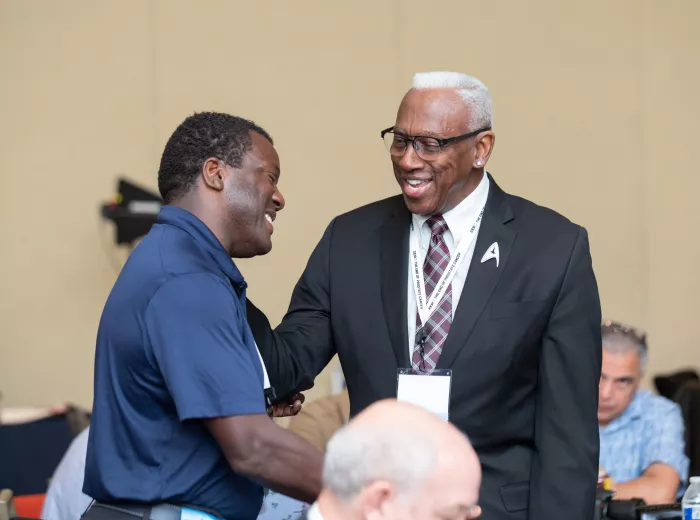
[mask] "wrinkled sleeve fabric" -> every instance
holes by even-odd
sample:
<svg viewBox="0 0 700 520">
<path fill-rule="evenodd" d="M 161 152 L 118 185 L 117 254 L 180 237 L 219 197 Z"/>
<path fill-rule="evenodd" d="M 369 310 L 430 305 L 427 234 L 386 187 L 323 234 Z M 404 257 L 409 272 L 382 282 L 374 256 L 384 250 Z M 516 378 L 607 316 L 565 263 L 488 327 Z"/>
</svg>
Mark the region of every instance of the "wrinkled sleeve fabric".
<svg viewBox="0 0 700 520">
<path fill-rule="evenodd" d="M 245 312 L 227 281 L 212 274 L 183 274 L 164 283 L 154 295 L 149 303 L 146 314 L 146 329 L 155 358 L 176 408 L 180 420 L 197 419 L 266 413 L 262 381 L 258 369 L 259 359 L 253 347 L 245 341 Z"/>
</svg>

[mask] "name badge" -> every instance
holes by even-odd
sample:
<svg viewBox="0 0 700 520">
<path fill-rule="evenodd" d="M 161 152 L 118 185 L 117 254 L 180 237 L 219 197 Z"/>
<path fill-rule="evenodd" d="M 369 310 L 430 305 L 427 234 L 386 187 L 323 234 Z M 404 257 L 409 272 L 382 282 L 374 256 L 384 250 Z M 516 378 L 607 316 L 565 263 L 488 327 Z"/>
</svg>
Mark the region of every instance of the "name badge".
<svg viewBox="0 0 700 520">
<path fill-rule="evenodd" d="M 412 369 L 398 369 L 397 380 L 397 401 L 406 402 L 423 408 L 433 413 L 445 421 L 449 421 L 449 406 L 452 371 L 448 369 L 437 369 L 428 374 L 415 374 Z"/>
</svg>

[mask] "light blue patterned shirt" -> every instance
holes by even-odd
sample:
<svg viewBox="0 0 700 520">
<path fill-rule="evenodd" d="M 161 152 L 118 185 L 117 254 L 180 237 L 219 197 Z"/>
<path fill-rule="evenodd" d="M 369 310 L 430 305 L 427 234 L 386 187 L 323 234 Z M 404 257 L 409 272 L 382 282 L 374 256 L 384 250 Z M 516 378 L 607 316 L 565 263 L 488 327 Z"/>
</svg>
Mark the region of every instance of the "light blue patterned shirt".
<svg viewBox="0 0 700 520">
<path fill-rule="evenodd" d="M 677 404 L 663 397 L 654 394 L 647 390 L 639 390 L 626 410 L 617 418 L 604 427 L 599 427 L 600 439 L 600 464 L 618 483 L 626 482 L 638 478 L 654 463 L 663 463 L 673 468 L 680 476 L 679 496 L 684 492 L 688 476 L 689 461 L 685 454 L 684 425 L 680 408 Z"/>
</svg>

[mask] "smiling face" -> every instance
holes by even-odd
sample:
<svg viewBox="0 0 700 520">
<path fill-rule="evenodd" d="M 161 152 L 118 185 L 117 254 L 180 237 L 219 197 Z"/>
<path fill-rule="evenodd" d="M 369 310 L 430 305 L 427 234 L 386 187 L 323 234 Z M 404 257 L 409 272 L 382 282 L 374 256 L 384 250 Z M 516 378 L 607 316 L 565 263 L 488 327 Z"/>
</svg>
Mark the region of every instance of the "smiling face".
<svg viewBox="0 0 700 520">
<path fill-rule="evenodd" d="M 470 194 L 479 183 L 483 175 L 483 170 L 493 145 L 493 133 L 488 131 L 467 139 L 447 144 L 435 159 L 428 161 L 421 158 L 410 144 L 402 156 L 391 156 L 395 178 L 401 187 L 405 203 L 411 213 L 422 215 L 432 215 L 449 211 Z M 476 130 L 470 123 L 469 107 L 456 91 L 451 89 L 430 89 L 420 90 L 412 89 L 404 97 L 398 111 L 394 131 L 398 135 L 411 137 L 422 136 L 441 138 L 450 138 Z"/>
<path fill-rule="evenodd" d="M 277 186 L 280 175 L 280 160 L 274 147 L 264 136 L 251 131 L 252 147 L 244 158 L 240 169 L 225 165 L 226 172 L 223 193 L 228 225 L 236 239 L 229 252 L 232 257 L 243 258 L 267 254 L 272 248 L 271 236 L 274 230 L 274 222 L 277 212 L 284 208 L 285 201 Z"/>
</svg>

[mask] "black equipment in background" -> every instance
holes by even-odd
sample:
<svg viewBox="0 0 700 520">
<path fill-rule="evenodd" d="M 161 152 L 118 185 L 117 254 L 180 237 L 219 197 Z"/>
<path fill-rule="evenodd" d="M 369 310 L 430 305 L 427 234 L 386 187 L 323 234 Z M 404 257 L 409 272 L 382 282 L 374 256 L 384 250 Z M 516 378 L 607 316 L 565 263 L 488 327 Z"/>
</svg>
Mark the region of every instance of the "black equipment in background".
<svg viewBox="0 0 700 520">
<path fill-rule="evenodd" d="M 116 231 L 115 236 L 116 245 L 131 245 L 138 239 L 147 234 L 151 227 L 155 222 L 163 202 L 160 196 L 121 177 L 118 181 L 118 195 L 114 201 L 106 203 L 101 206 L 101 214 L 103 218 L 114 222 Z"/>
<path fill-rule="evenodd" d="M 652 506 L 646 505 L 644 501 L 640 499 L 620 500 L 615 500 L 613 492 L 601 490 L 597 492 L 595 514 L 594 520 L 683 520 L 681 504 L 656 505 Z"/>
</svg>

